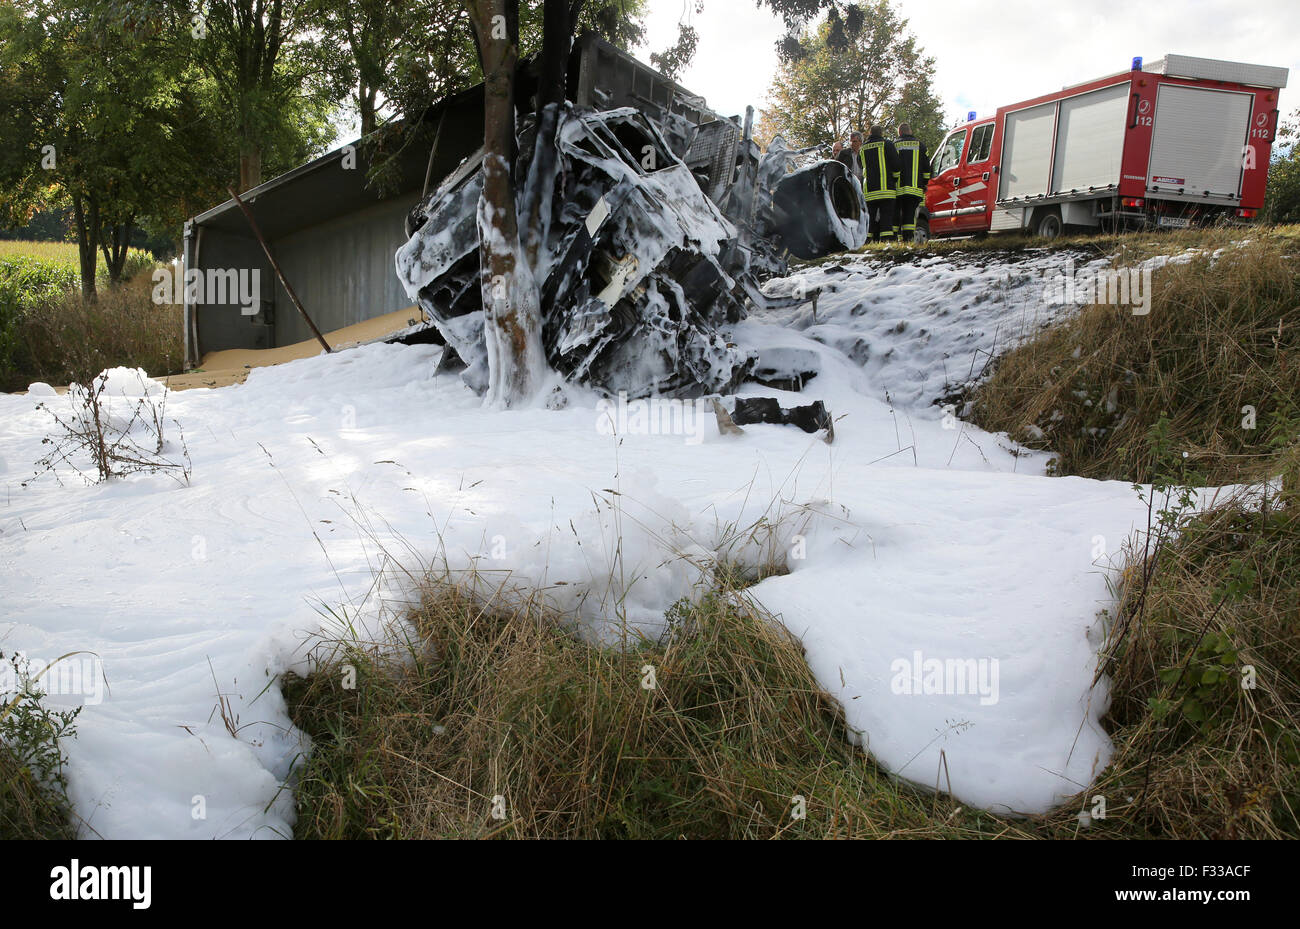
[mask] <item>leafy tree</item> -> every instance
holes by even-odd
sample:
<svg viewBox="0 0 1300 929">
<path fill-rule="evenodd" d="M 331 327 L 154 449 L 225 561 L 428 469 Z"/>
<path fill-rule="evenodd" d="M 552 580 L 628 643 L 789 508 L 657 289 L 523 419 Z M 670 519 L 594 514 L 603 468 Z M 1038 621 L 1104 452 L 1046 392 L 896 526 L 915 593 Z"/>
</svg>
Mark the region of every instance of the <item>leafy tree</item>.
<svg viewBox="0 0 1300 929">
<path fill-rule="evenodd" d="M 322 38 L 317 19 L 318 7 L 312 0 L 167 0 L 166 5 L 181 12 L 190 25 L 186 56 L 207 79 L 207 87 L 232 126 L 238 150 L 238 190 L 243 191 L 262 183 L 267 150 L 286 135 L 293 137 L 292 120 L 297 114 L 327 112 L 339 95 L 330 66 L 336 55 Z"/>
<path fill-rule="evenodd" d="M 807 29 L 796 42 L 786 42 L 782 61 L 771 85 L 759 137 L 769 139 L 780 132 L 794 147 L 806 147 L 846 137 L 852 131 L 865 131 L 873 122 L 893 126 L 903 122 L 910 123 L 915 134 L 935 142 L 945 128 L 942 106 L 933 91 L 934 59 L 925 55 L 903 19 L 886 0 L 848 7 L 843 15 L 834 7 L 823 22 Z"/>
<path fill-rule="evenodd" d="M 678 80 L 681 74 L 693 59 L 698 47 L 698 32 L 684 18 L 679 24 L 678 38 L 675 44 L 662 52 L 650 54 L 650 63 L 658 70 L 671 79 Z M 694 0 L 694 10 L 696 14 L 703 13 L 703 0 Z"/>
<path fill-rule="evenodd" d="M 186 5 L 157 0 L 141 2 L 50 0 L 20 0 L 0 7 L 0 131 L 7 143 L 0 151 L 0 224 L 24 225 L 35 211 L 67 206 L 72 216 L 73 237 L 79 247 L 83 295 L 95 298 L 96 251 L 103 254 L 112 282 L 121 279 L 133 231 L 141 227 L 153 234 L 174 233 L 184 219 L 225 198 L 225 187 L 236 178 L 241 145 L 237 112 L 229 107 L 221 86 L 194 63 L 201 36 Z M 260 147 L 277 167 L 290 168 L 325 146 L 331 136 L 327 110 L 319 97 L 298 93 L 261 128 Z"/>
<path fill-rule="evenodd" d="M 2 219 L 11 225 L 23 221 L 34 210 L 68 202 L 73 212 L 83 294 L 95 299 L 96 251 L 102 251 L 112 282 L 121 279 L 131 235 L 141 215 L 153 210 L 169 186 L 165 178 L 159 181 L 158 153 L 168 150 L 175 127 L 173 105 L 176 85 L 169 72 L 165 21 L 106 17 L 99 8 L 67 2 L 16 2 L 4 8 L 0 20 L 0 95 L 6 97 L 5 145 L 0 152 L 0 188 L 6 192 Z"/>
<path fill-rule="evenodd" d="M 400 157 L 408 147 L 427 148 L 432 142 L 438 124 L 426 125 L 421 118 L 433 104 L 482 80 L 479 52 L 464 0 L 410 0 L 399 5 L 370 0 L 314 0 L 325 47 L 336 49 L 329 63 L 339 97 L 348 96 L 357 112 L 369 167 L 369 184 L 383 191 L 391 188 L 399 176 Z M 624 0 L 620 3 L 582 4 L 576 15 L 576 32 L 593 31 L 622 49 L 640 41 L 644 32 L 641 22 L 648 0 Z M 543 0 L 524 0 L 518 4 L 518 58 L 522 60 L 542 52 Z"/>
<path fill-rule="evenodd" d="M 1300 144 L 1300 110 L 1296 110 L 1279 130 L 1277 143 L 1274 147 L 1269 171 L 1268 190 L 1263 216 L 1267 221 L 1278 223 L 1300 223 Z"/>
<path fill-rule="evenodd" d="M 389 117 L 403 112 L 417 115 L 435 101 L 474 82 L 478 63 L 466 10 L 460 0 L 409 0 L 400 4 L 381 0 L 313 0 L 314 22 L 325 38 L 324 49 L 334 52 L 328 61 L 338 96 L 349 95 L 360 120 L 361 135 L 369 135 Z"/>
</svg>

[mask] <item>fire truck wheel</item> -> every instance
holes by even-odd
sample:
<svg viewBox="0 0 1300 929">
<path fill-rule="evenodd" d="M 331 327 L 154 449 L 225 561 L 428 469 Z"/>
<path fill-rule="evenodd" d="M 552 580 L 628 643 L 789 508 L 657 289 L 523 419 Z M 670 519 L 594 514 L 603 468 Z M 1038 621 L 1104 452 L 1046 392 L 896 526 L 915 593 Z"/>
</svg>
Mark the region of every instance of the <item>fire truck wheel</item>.
<svg viewBox="0 0 1300 929">
<path fill-rule="evenodd" d="M 1053 239 L 1059 237 L 1062 233 L 1063 226 L 1059 208 L 1047 208 L 1035 213 L 1032 225 L 1035 234 L 1039 237 L 1047 239 Z"/>
</svg>

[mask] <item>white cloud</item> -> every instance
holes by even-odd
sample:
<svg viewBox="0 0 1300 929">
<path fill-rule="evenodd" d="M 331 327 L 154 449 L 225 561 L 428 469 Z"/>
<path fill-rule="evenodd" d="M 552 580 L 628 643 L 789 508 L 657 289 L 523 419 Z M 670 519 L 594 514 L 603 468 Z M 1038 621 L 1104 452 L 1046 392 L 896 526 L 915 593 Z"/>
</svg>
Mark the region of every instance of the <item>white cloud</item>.
<svg viewBox="0 0 1300 929">
<path fill-rule="evenodd" d="M 1127 0 L 1094 0 L 1063 7 L 1036 0 L 917 0 L 896 3 L 927 53 L 936 58 L 936 89 L 954 122 L 973 109 L 985 116 L 1001 106 L 1127 68 L 1134 55 L 1151 61 L 1172 53 L 1287 67 L 1300 82 L 1300 5 L 1291 0 L 1169 0 L 1156 4 L 1140 4 Z M 686 15 L 701 34 L 695 61 L 680 79 L 684 86 L 705 96 L 714 109 L 726 115 L 743 113 L 746 103 L 762 108 L 776 63 L 775 44 L 785 31 L 778 17 L 750 0 L 706 0 L 702 14 L 693 13 L 694 0 L 655 0 L 647 18 L 648 36 L 640 57 L 673 44 L 678 22 Z M 1283 91 L 1283 113 L 1296 109 L 1295 94 Z"/>
</svg>

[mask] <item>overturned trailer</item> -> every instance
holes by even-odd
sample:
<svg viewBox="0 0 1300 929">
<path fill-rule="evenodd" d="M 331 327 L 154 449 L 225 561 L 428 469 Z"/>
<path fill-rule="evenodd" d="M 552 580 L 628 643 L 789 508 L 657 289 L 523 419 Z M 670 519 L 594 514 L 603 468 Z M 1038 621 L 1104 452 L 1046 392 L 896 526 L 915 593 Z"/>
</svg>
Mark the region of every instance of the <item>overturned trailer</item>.
<svg viewBox="0 0 1300 929">
<path fill-rule="evenodd" d="M 758 287 L 763 277 L 783 273 L 787 254 L 806 259 L 862 246 L 869 232 L 861 192 L 840 162 L 820 161 L 790 173 L 796 155 L 777 143 L 762 155 L 750 136 L 751 123 L 719 117 L 678 85 L 595 37 L 578 42 L 570 72 L 570 98 L 560 110 L 557 143 L 559 167 L 551 190 L 549 218 L 533 272 L 541 294 L 543 342 L 549 364 L 564 376 L 610 394 L 695 396 L 731 392 L 750 374 L 756 359 L 727 341 L 727 327 L 743 319 L 749 306 L 768 302 Z M 463 368 L 465 382 L 480 392 L 488 385 L 477 210 L 483 183 L 481 150 L 463 162 L 412 210 L 407 222 L 408 241 L 396 252 L 397 277 L 428 320 L 393 336 L 396 341 L 439 341 L 448 346 L 443 365 Z M 520 128 L 515 190 L 526 190 L 534 127 L 525 119 Z"/>
</svg>

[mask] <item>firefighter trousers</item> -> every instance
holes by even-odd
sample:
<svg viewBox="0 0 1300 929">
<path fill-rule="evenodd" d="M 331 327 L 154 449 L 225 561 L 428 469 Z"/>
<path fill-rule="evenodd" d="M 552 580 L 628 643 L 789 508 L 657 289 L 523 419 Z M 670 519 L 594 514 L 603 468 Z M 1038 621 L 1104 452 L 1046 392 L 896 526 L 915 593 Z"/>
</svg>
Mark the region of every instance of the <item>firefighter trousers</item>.
<svg viewBox="0 0 1300 929">
<path fill-rule="evenodd" d="M 906 195 L 900 194 L 897 198 L 897 213 L 895 222 L 900 241 L 909 242 L 913 241 L 916 228 L 916 213 L 923 198 L 912 195 Z"/>
<path fill-rule="evenodd" d="M 895 238 L 894 220 L 895 210 L 895 197 L 873 199 L 867 202 L 870 230 L 872 241 L 886 240 L 892 242 Z"/>
</svg>

